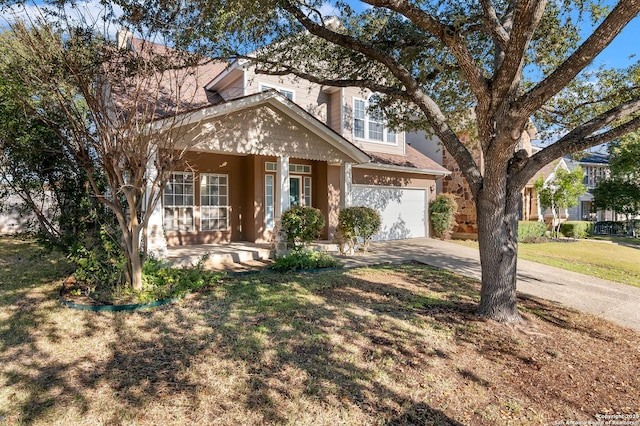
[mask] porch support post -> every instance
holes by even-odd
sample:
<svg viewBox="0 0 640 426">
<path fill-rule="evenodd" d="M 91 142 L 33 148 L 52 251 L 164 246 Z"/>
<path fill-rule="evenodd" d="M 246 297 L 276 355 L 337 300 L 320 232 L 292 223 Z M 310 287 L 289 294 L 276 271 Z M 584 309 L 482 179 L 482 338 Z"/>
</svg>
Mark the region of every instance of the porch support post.
<svg viewBox="0 0 640 426">
<path fill-rule="evenodd" d="M 340 179 L 341 183 L 340 194 L 340 207 L 343 208 L 348 207 L 352 205 L 352 163 L 342 163 L 341 166 Z"/>
<path fill-rule="evenodd" d="M 277 191 L 279 194 L 278 201 L 275 206 L 275 213 L 276 221 L 280 219 L 283 212 L 287 210 L 290 206 L 290 192 L 289 169 L 289 156 L 278 157 L 277 165 L 276 178 L 279 191 Z"/>
<path fill-rule="evenodd" d="M 149 253 L 159 259 L 163 259 L 167 258 L 167 242 L 164 235 L 163 222 L 162 195 L 155 194 L 159 199 L 150 215 L 146 231 L 146 246 Z M 147 186 L 145 190 L 144 206 L 148 206 L 151 196 L 152 184 L 156 179 L 158 173 L 155 166 L 156 154 L 150 158 L 146 168 L 147 182 Z"/>
</svg>

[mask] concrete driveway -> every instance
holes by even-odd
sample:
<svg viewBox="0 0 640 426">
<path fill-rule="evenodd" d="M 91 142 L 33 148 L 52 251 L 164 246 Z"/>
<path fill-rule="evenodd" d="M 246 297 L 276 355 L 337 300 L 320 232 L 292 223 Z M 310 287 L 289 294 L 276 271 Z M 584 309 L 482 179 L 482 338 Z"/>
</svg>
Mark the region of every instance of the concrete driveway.
<svg viewBox="0 0 640 426">
<path fill-rule="evenodd" d="M 566 306 L 597 315 L 627 327 L 640 331 L 640 288 L 601 279 L 525 260 L 519 260 L 517 288 L 518 292 L 561 303 Z M 428 238 L 420 238 L 406 240 L 372 243 L 369 255 L 352 257 L 343 259 L 348 266 L 354 266 L 378 263 L 414 260 L 479 279 L 481 275 L 478 250 L 452 243 Z"/>
</svg>

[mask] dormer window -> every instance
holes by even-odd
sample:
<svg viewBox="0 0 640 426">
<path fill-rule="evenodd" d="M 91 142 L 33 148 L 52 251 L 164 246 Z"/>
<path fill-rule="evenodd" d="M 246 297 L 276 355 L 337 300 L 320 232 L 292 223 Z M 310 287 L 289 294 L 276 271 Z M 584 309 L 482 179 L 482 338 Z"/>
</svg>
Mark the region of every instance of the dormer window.
<svg viewBox="0 0 640 426">
<path fill-rule="evenodd" d="M 396 145 L 397 141 L 396 134 L 394 130 L 387 127 L 382 111 L 377 108 L 371 108 L 368 102 L 362 99 L 354 98 L 353 105 L 353 138 L 372 142 L 385 143 Z"/>
<path fill-rule="evenodd" d="M 282 94 L 289 99 L 289 100 L 294 101 L 294 92 L 283 88 L 265 84 L 260 84 L 260 91 L 263 91 L 262 92 L 274 89 L 275 90 Z"/>
</svg>

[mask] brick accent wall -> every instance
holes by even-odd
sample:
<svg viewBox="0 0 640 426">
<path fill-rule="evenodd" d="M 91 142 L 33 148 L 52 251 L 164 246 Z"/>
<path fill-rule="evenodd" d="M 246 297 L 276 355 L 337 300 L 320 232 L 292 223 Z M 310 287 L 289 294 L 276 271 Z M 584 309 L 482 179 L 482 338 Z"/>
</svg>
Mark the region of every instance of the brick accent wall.
<svg viewBox="0 0 640 426">
<path fill-rule="evenodd" d="M 471 192 L 466 180 L 462 174 L 457 163 L 444 147 L 443 149 L 443 166 L 452 172 L 452 173 L 444 178 L 443 183 L 443 192 L 455 194 L 457 198 L 458 210 L 456 217 L 457 226 L 454 229 L 454 234 L 478 234 L 476 207 Z M 482 165 L 480 151 L 479 147 L 472 145 L 472 141 L 469 135 L 460 135 L 461 141 L 469 147 L 476 163 Z M 522 133 L 519 149 L 525 149 L 530 156 L 532 152 L 531 135 L 527 130 Z"/>
<path fill-rule="evenodd" d="M 452 173 L 444 178 L 443 183 L 443 192 L 455 194 L 458 207 L 456 218 L 457 225 L 454 229 L 454 234 L 477 234 L 477 220 L 476 209 L 471 192 L 466 180 L 461 172 L 457 163 L 444 147 L 443 150 L 443 166 L 452 172 Z M 480 163 L 480 152 L 477 148 L 472 150 L 475 162 Z M 471 139 L 467 136 L 460 139 L 468 146 Z"/>
</svg>

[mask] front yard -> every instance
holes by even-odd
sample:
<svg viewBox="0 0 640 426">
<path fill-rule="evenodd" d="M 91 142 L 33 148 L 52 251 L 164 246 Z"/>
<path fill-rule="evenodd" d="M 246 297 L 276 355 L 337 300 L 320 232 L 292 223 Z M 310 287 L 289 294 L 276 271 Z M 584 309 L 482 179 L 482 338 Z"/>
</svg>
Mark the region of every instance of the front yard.
<svg viewBox="0 0 640 426">
<path fill-rule="evenodd" d="M 527 321 L 518 325 L 503 325 L 479 319 L 472 314 L 479 295 L 477 281 L 418 264 L 411 264 L 309 274 L 262 274 L 225 278 L 176 304 L 149 311 L 126 313 L 96 313 L 61 308 L 56 299 L 61 280 L 70 270 L 64 258 L 31 242 L 0 238 L 0 424 L 294 424 L 367 425 L 371 424 L 534 425 L 593 419 L 617 413 L 638 414 L 640 334 L 591 316 L 583 315 L 539 299 L 522 298 L 519 305 Z"/>
<path fill-rule="evenodd" d="M 608 237 L 601 237 L 597 239 L 570 240 L 542 243 L 518 243 L 518 257 L 524 259 L 592 276 L 634 286 L 640 287 L 640 246 L 635 239 Z M 471 247 L 478 247 L 477 241 L 452 240 L 452 242 Z"/>
</svg>

